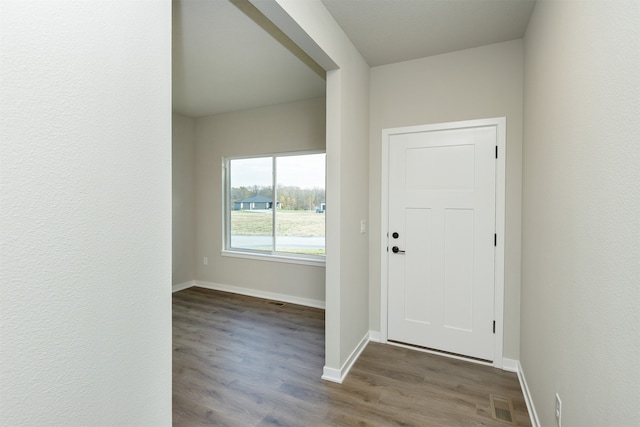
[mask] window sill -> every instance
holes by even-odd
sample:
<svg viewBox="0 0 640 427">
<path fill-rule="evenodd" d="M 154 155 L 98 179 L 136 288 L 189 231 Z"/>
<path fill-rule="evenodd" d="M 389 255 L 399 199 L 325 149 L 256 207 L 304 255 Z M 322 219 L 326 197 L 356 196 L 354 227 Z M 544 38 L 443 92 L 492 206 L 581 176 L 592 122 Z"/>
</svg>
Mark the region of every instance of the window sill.
<svg viewBox="0 0 640 427">
<path fill-rule="evenodd" d="M 324 259 L 320 260 L 316 258 L 307 258 L 303 256 L 300 257 L 296 256 L 289 256 L 278 254 L 264 254 L 230 250 L 222 250 L 220 255 L 227 257 L 250 259 L 254 260 L 287 263 L 320 267 L 325 267 L 326 263 Z"/>
</svg>

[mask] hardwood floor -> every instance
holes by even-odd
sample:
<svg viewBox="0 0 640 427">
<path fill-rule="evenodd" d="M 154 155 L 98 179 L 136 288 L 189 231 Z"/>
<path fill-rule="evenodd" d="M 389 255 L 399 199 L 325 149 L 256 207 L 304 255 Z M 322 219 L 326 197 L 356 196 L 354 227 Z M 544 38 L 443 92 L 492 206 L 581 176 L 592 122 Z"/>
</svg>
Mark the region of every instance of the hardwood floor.
<svg viewBox="0 0 640 427">
<path fill-rule="evenodd" d="M 279 305 L 260 299 L 191 287 L 173 295 L 173 423 L 177 426 L 219 425 L 224 426 L 483 426 L 531 425 L 516 375 L 489 367 L 383 344 L 370 342 L 342 385 L 320 380 L 324 363 L 324 311 L 290 304 Z M 511 423 L 492 418 L 491 394 L 498 396 L 494 406 L 500 415 L 514 415 Z"/>
</svg>

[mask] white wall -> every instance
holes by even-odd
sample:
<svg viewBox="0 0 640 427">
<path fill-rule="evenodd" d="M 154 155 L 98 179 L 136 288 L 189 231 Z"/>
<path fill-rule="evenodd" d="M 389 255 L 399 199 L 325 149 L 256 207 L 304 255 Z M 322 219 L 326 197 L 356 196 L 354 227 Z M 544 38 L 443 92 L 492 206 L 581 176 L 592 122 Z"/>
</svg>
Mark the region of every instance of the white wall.
<svg viewBox="0 0 640 427">
<path fill-rule="evenodd" d="M 1 53 L 0 106 L 0 243 L 0 425 L 137 425 L 158 426 L 171 424 L 171 64 L 170 1 L 111 1 L 97 2 L 55 1 L 0 1 L 0 49 Z"/>
<path fill-rule="evenodd" d="M 523 199 L 522 302 L 521 361 L 541 424 L 545 426 L 555 426 L 554 397 L 557 391 L 563 401 L 563 426 L 640 426 L 640 20 L 640 3 L 635 0 L 618 1 L 538 1 L 525 36 L 525 111 Z"/>
<path fill-rule="evenodd" d="M 195 190 L 194 178 L 195 172 L 195 120 L 173 112 L 172 119 L 172 261 L 172 285 L 178 285 L 193 281 L 195 277 L 195 200 L 194 196 Z"/>
<path fill-rule="evenodd" d="M 200 118 L 195 121 L 195 181 L 196 229 L 195 256 L 196 261 L 195 278 L 200 281 L 291 296 L 304 299 L 323 302 L 325 298 L 325 267 L 236 258 L 221 255 L 223 232 L 222 222 L 223 202 L 222 162 L 224 157 L 257 155 L 296 151 L 325 149 L 325 98 L 313 99 Z M 204 265 L 202 257 L 208 257 L 208 265 Z"/>
<path fill-rule="evenodd" d="M 369 83 L 368 74 L 369 68 L 359 56 L 354 53 L 341 62 L 340 80 L 341 94 L 341 126 L 339 175 L 335 176 L 336 184 L 333 188 L 340 184 L 339 204 L 340 214 L 339 232 L 333 235 L 334 240 L 340 243 L 340 335 L 340 355 L 341 367 L 345 363 L 357 344 L 369 333 L 368 280 L 368 242 L 371 234 L 368 213 L 368 193 L 369 189 L 368 172 L 368 123 Z M 361 223 L 364 219 L 368 232 L 361 234 Z M 331 202 L 336 202 L 335 198 L 328 202 L 329 209 L 334 208 Z"/>
<path fill-rule="evenodd" d="M 368 233 L 360 234 L 360 219 L 368 220 L 368 104 L 369 67 L 339 26 L 319 0 L 282 0 L 258 1 L 252 0 L 254 4 L 319 63 L 331 70 L 327 75 L 327 215 L 326 318 L 326 356 L 325 375 L 341 375 L 353 351 L 368 332 Z"/>
<path fill-rule="evenodd" d="M 372 330 L 380 331 L 380 291 L 381 281 L 380 236 L 381 184 L 381 161 L 382 129 L 397 127 L 506 116 L 507 120 L 505 275 L 504 357 L 515 359 L 519 358 L 520 251 L 522 151 L 522 109 L 523 49 L 522 40 L 507 42 L 373 68 L 371 70 L 370 147 L 370 243 L 369 252 L 371 261 L 369 269 L 370 283 L 370 321 Z"/>
</svg>

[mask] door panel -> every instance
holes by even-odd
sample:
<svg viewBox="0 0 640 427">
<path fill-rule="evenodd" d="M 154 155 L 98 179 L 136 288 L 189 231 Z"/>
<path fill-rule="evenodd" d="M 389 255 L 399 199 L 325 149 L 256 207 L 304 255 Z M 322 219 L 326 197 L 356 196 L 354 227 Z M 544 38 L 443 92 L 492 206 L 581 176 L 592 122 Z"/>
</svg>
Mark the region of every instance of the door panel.
<svg viewBox="0 0 640 427">
<path fill-rule="evenodd" d="M 473 292 L 473 284 L 474 280 L 473 273 L 474 255 L 473 251 L 474 219 L 474 211 L 470 209 L 445 209 L 444 274 L 444 322 L 444 328 L 451 328 L 472 332 Z"/>
<path fill-rule="evenodd" d="M 406 150 L 406 160 L 407 190 L 429 191 L 445 191 L 450 190 L 471 191 L 474 186 L 474 145 L 461 146 L 418 148 L 411 148 Z"/>
<path fill-rule="evenodd" d="M 388 252 L 388 339 L 493 361 L 494 339 L 492 330 L 494 290 L 495 176 L 496 127 L 484 127 L 407 133 L 389 135 L 389 233 L 399 232 L 398 239 L 390 237 L 389 246 L 398 246 L 398 253 Z"/>
<path fill-rule="evenodd" d="M 406 225 L 405 229 L 406 241 L 406 246 L 407 268 L 406 275 L 409 279 L 409 283 L 416 283 L 416 278 L 429 277 L 431 270 L 431 245 L 423 243 L 432 241 L 431 232 L 432 228 L 431 223 L 431 209 L 406 209 Z M 431 323 L 432 312 L 422 302 L 427 301 L 432 297 L 429 293 L 430 289 L 424 286 L 408 287 L 405 294 L 405 317 L 414 322 Z M 411 233 L 407 234 L 406 230 L 411 230 Z"/>
</svg>

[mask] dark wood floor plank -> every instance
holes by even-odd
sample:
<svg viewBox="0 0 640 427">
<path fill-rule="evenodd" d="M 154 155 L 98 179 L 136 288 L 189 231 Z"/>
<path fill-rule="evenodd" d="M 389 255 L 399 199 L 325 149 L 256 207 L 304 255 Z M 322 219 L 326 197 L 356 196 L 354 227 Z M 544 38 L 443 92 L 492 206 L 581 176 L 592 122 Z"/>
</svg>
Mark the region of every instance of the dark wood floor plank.
<svg viewBox="0 0 640 427">
<path fill-rule="evenodd" d="M 517 425 L 528 426 L 530 422 L 516 375 L 485 366 L 395 346 L 370 343 L 360 357 L 342 385 L 320 380 L 324 363 L 324 311 L 290 304 L 279 305 L 260 299 L 191 287 L 173 295 L 173 421 L 176 426 L 397 426 L 509 426 L 491 417 L 490 395 L 495 394 L 512 400 Z"/>
</svg>

